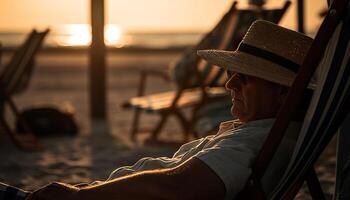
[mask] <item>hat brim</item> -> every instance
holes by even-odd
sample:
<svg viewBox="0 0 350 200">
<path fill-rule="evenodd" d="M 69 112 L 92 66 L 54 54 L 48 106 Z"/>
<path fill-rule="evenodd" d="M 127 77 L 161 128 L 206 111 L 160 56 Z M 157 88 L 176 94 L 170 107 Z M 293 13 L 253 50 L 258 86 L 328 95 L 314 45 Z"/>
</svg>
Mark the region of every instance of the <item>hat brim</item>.
<svg viewBox="0 0 350 200">
<path fill-rule="evenodd" d="M 210 63 L 224 68 L 228 70 L 256 77 L 286 86 L 291 87 L 296 76 L 295 73 L 277 64 L 272 62 L 243 52 L 235 51 L 213 50 L 200 50 L 196 53 Z M 316 84 L 311 82 L 308 86 L 309 89 L 316 89 Z"/>
</svg>

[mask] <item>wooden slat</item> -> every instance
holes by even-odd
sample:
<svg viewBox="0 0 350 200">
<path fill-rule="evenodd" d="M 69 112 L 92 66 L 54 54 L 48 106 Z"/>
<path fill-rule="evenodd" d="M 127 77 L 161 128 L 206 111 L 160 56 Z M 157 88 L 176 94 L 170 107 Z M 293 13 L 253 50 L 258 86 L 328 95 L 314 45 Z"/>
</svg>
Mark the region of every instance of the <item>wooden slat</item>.
<svg viewBox="0 0 350 200">
<path fill-rule="evenodd" d="M 177 91 L 172 91 L 170 92 L 165 92 L 153 95 L 144 96 L 140 97 L 135 97 L 131 99 L 129 103 L 131 107 L 145 110 L 150 111 L 162 111 L 170 108 L 175 97 Z M 184 91 L 182 95 L 177 104 L 177 108 L 184 108 L 190 106 L 195 105 L 199 103 L 201 98 L 202 92 L 200 88 L 196 88 L 194 89 L 188 89 Z M 207 91 L 210 97 L 219 97 L 227 95 L 227 91 L 222 87 L 215 87 L 211 88 L 208 88 Z"/>
</svg>

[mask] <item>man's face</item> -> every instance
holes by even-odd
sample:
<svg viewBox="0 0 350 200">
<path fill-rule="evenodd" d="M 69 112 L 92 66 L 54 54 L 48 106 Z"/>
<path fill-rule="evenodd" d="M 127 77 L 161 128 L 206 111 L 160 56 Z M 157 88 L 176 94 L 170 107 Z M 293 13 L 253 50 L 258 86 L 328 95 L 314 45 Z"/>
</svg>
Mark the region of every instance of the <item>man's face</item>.
<svg viewBox="0 0 350 200">
<path fill-rule="evenodd" d="M 231 109 L 231 113 L 239 119 L 240 121 L 245 122 L 255 120 L 268 118 L 275 117 L 283 101 L 285 94 L 282 93 L 283 86 L 274 83 L 258 78 L 241 74 L 228 71 L 228 80 L 226 84 L 226 89 L 229 90 L 232 98 L 233 105 Z"/>
</svg>

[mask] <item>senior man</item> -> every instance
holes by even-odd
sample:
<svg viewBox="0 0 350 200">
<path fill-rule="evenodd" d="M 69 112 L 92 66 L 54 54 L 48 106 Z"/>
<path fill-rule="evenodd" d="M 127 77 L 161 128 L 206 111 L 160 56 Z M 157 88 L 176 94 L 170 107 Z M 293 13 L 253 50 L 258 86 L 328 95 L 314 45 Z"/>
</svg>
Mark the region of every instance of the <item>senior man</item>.
<svg viewBox="0 0 350 200">
<path fill-rule="evenodd" d="M 211 50 L 199 51 L 198 54 L 213 63 L 226 68 L 228 73 L 228 81 L 225 86 L 231 93 L 233 105 L 230 112 L 239 119 L 222 123 L 217 134 L 193 141 L 183 145 L 171 158 L 164 157 L 158 158 L 143 158 L 132 166 L 121 167 L 112 172 L 109 178 L 105 181 L 83 187 L 79 187 L 61 183 L 52 183 L 32 193 L 20 193 L 29 200 L 56 199 L 66 199 L 70 200 L 81 199 L 87 200 L 110 199 L 170 199 L 233 199 L 240 190 L 242 190 L 251 172 L 252 165 L 262 145 L 274 122 L 275 117 L 287 94 L 288 88 L 292 83 L 296 73 L 306 54 L 313 40 L 302 34 L 286 29 L 265 21 L 256 21 L 250 28 L 238 48 L 235 52 Z M 296 138 L 301 123 L 290 123 L 286 138 L 273 159 L 271 167 L 262 181 L 264 190 L 269 192 L 278 179 L 287 163 L 293 145 L 291 141 Z M 3 191 L 10 190 L 17 191 L 10 187 L 4 187 Z M 306 99 L 303 111 L 309 102 Z M 310 84 L 310 89 L 314 86 Z M 9 200 L 12 198 L 3 198 Z"/>
</svg>

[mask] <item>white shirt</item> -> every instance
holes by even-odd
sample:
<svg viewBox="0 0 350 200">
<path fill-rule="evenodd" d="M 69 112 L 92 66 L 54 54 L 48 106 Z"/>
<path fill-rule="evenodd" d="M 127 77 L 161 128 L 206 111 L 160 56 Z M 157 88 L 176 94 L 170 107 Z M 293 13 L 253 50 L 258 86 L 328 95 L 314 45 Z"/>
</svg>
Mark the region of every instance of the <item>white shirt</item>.
<svg viewBox="0 0 350 200">
<path fill-rule="evenodd" d="M 113 171 L 108 179 L 109 180 L 141 171 L 157 169 L 173 168 L 183 163 L 194 156 L 199 159 L 209 166 L 218 176 L 224 183 L 226 190 L 226 199 L 233 199 L 238 192 L 242 190 L 251 172 L 251 167 L 263 143 L 273 124 L 274 119 L 264 119 L 249 122 L 244 124 L 239 123 L 237 120 L 229 121 L 221 123 L 220 128 L 217 134 L 208 136 L 182 145 L 176 153 L 171 158 L 165 157 L 154 158 L 148 157 L 141 159 L 132 166 L 127 166 L 121 167 Z M 262 181 L 265 192 L 271 191 L 273 185 L 277 183 L 279 176 L 276 176 L 276 173 L 283 173 L 283 170 L 288 161 L 290 150 L 293 146 L 294 142 L 291 142 L 290 137 L 294 141 L 299 125 L 292 125 L 288 130 L 293 130 L 286 133 L 290 136 L 283 140 L 282 144 L 274 158 L 272 162 L 273 169 L 267 171 Z"/>
</svg>

